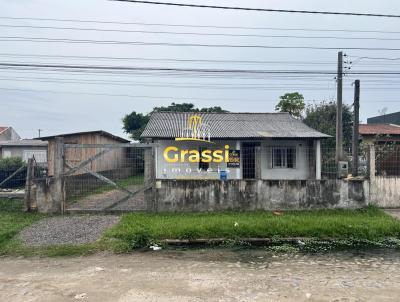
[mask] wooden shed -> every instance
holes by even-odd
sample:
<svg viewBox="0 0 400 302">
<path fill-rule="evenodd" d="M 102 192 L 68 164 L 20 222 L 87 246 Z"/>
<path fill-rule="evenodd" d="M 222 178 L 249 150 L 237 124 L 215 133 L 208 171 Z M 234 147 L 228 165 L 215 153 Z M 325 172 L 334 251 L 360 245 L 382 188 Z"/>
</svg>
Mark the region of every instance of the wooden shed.
<svg viewBox="0 0 400 302">
<path fill-rule="evenodd" d="M 42 137 L 40 139 L 48 142 L 48 167 L 49 175 L 53 175 L 54 168 L 53 161 L 55 146 L 55 141 L 56 137 L 60 137 L 64 138 L 64 143 L 67 144 L 85 145 L 90 144 L 90 145 L 113 144 L 129 143 L 129 140 L 119 137 L 105 131 L 100 130 L 94 131 L 80 132 L 56 135 L 52 136 Z M 90 163 L 86 167 L 95 172 L 111 171 L 127 166 L 128 162 L 127 148 L 115 148 Z M 92 157 L 104 149 L 102 146 L 97 147 L 91 147 L 79 148 L 69 147 L 64 149 L 64 158 L 67 163 L 73 166 L 77 166 L 80 163 Z M 84 171 L 80 170 L 77 174 L 85 173 Z"/>
</svg>

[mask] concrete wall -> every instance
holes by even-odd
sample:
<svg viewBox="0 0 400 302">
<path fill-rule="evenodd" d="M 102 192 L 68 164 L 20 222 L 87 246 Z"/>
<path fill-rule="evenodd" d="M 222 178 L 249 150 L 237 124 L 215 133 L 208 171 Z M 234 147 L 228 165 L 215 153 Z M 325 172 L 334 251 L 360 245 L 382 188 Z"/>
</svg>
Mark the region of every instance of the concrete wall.
<svg viewBox="0 0 400 302">
<path fill-rule="evenodd" d="M 400 177 L 387 177 L 377 176 L 370 180 L 370 202 L 375 205 L 379 207 L 386 208 L 400 208 Z"/>
<path fill-rule="evenodd" d="M 226 210 L 265 210 L 288 209 L 335 208 L 358 208 L 368 205 L 368 184 L 364 181 L 324 180 L 232 180 L 225 181 L 204 180 L 156 180 L 156 211 L 203 211 Z"/>
<path fill-rule="evenodd" d="M 267 139 L 260 141 L 261 146 L 260 154 L 261 172 L 261 179 L 271 179 L 303 180 L 315 178 L 315 161 L 315 156 L 310 161 L 310 152 L 313 150 L 312 143 L 310 147 L 308 140 L 278 140 Z M 223 150 L 225 145 L 229 145 L 231 149 L 241 150 L 241 143 L 250 141 L 242 140 L 217 140 L 212 142 L 215 144 L 207 144 L 195 142 L 167 140 L 159 140 L 155 142 L 156 144 L 156 178 L 163 179 L 219 179 L 218 168 L 221 170 L 228 170 L 228 179 L 242 179 L 242 169 L 244 160 L 242 155 L 240 168 L 233 168 L 227 169 L 225 162 L 219 164 L 211 163 L 210 166 L 214 172 L 198 171 L 199 163 L 190 163 L 186 162 L 170 163 L 166 162 L 163 157 L 163 152 L 166 147 L 170 146 L 174 146 L 180 149 L 194 149 L 198 150 L 199 147 L 206 147 L 212 150 L 221 149 Z M 272 160 L 272 147 L 296 147 L 296 168 L 272 168 L 271 164 Z"/>
<path fill-rule="evenodd" d="M 51 178 L 41 179 L 34 181 L 33 200 L 33 204 L 35 204 L 37 208 L 38 212 L 50 214 L 61 213 L 61 208 L 62 206 L 60 200 L 62 200 L 64 194 L 65 194 L 63 190 L 58 190 L 57 186 L 56 181 L 52 176 Z"/>
</svg>

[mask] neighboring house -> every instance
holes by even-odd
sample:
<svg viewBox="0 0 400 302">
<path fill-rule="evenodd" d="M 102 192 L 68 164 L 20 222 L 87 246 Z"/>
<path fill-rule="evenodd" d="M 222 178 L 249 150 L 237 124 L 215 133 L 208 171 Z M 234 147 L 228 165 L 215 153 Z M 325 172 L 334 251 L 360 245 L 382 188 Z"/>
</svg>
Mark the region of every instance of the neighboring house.
<svg viewBox="0 0 400 302">
<path fill-rule="evenodd" d="M 400 125 L 386 124 L 361 124 L 359 127 L 359 132 L 361 140 L 366 144 L 375 146 L 375 151 L 376 171 L 377 175 L 400 176 Z"/>
<path fill-rule="evenodd" d="M 11 127 L 6 127 L 0 126 L 0 141 L 10 141 L 19 140 L 21 139 L 17 132 Z"/>
<path fill-rule="evenodd" d="M 19 157 L 23 159 L 27 163 L 28 159 L 34 157 L 37 163 L 47 163 L 47 142 L 40 141 L 28 139 L 21 139 L 23 140 L 18 140 L 0 141 L 0 158 Z"/>
<path fill-rule="evenodd" d="M 155 143 L 155 162 L 156 178 L 161 179 L 285 179 L 287 180 L 321 179 L 321 153 L 320 140 L 329 137 L 309 127 L 287 113 L 193 113 L 160 112 L 152 114 L 141 138 Z"/>
<path fill-rule="evenodd" d="M 53 175 L 54 168 L 53 161 L 56 137 L 62 137 L 65 144 L 71 144 L 78 145 L 87 144 L 91 145 L 106 144 L 114 144 L 129 143 L 130 141 L 101 130 L 96 131 L 79 132 L 36 138 L 48 142 L 48 165 L 49 175 Z M 93 161 L 85 167 L 95 172 L 106 171 L 117 169 L 127 164 L 127 148 L 115 148 L 102 156 L 98 159 Z M 83 148 L 75 147 L 71 147 L 64 150 L 64 158 L 67 164 L 73 166 L 77 166 L 82 162 L 92 157 L 102 150 L 102 148 L 88 147 Z M 81 170 L 76 174 L 81 174 L 85 173 L 85 170 Z"/>
<path fill-rule="evenodd" d="M 367 124 L 393 124 L 400 125 L 400 112 L 396 112 L 396 113 L 387 114 L 369 118 L 367 120 Z"/>
<path fill-rule="evenodd" d="M 391 142 L 400 142 L 400 125 L 388 124 L 377 124 L 371 123 L 373 124 L 359 124 L 359 131 L 360 137 L 364 142 L 371 143 L 379 144 Z"/>
</svg>

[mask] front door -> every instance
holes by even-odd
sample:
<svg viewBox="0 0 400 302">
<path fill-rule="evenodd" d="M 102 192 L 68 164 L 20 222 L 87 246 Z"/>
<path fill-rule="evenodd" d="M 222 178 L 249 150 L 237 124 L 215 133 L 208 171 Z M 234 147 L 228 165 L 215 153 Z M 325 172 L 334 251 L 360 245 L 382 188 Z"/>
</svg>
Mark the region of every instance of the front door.
<svg viewBox="0 0 400 302">
<path fill-rule="evenodd" d="M 260 143 L 258 142 L 245 142 L 247 143 L 242 143 L 242 147 L 241 149 L 242 155 L 243 169 L 242 171 L 243 175 L 243 179 L 255 179 L 259 177 L 259 173 L 257 173 L 260 169 L 258 161 L 258 155 L 260 147 Z"/>
</svg>

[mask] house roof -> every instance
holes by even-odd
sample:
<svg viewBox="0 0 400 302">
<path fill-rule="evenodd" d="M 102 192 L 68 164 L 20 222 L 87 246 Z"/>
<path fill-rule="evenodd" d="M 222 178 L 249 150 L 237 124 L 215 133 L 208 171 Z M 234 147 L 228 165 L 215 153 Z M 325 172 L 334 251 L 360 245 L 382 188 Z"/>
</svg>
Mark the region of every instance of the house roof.
<svg viewBox="0 0 400 302">
<path fill-rule="evenodd" d="M 288 113 L 214 113 L 172 112 L 158 112 L 152 114 L 148 123 L 144 131 L 141 136 L 144 138 L 174 138 L 182 136 L 182 129 L 188 128 L 188 118 L 194 115 L 201 116 L 203 125 L 206 124 L 210 132 L 211 138 L 326 138 L 331 136 L 319 132 L 309 127 L 299 120 L 293 117 Z"/>
<path fill-rule="evenodd" d="M 362 135 L 400 135 L 400 126 L 396 125 L 388 124 L 360 124 L 359 127 L 359 133 Z"/>
<path fill-rule="evenodd" d="M 47 146 L 48 143 L 46 141 L 42 141 L 33 139 L 24 139 L 20 140 L 16 140 L 0 141 L 0 146 L 2 147 L 7 146 L 11 146 L 16 147 L 14 146 L 33 147 L 43 147 Z"/>
<path fill-rule="evenodd" d="M 55 135 L 42 137 L 38 138 L 34 138 L 37 140 L 46 140 L 53 139 L 57 137 L 64 137 L 81 135 L 92 134 L 96 134 L 107 137 L 112 138 L 119 141 L 123 143 L 129 143 L 130 141 L 121 137 L 117 136 L 114 135 L 108 132 L 101 130 L 95 130 L 97 131 L 92 131 L 78 132 L 62 134 Z"/>
<path fill-rule="evenodd" d="M 0 126 L 0 134 L 9 128 L 9 127 Z"/>
<path fill-rule="evenodd" d="M 398 112 L 396 112 L 373 117 L 367 119 L 367 124 L 391 124 L 400 125 L 400 111 Z"/>
</svg>

